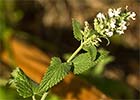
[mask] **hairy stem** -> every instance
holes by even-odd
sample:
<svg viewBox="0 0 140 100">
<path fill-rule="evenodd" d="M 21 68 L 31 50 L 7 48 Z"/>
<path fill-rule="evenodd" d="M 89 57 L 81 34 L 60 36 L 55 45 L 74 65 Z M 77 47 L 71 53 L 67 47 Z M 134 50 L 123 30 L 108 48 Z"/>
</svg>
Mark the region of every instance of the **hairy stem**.
<svg viewBox="0 0 140 100">
<path fill-rule="evenodd" d="M 82 48 L 83 46 L 82 42 L 81 44 L 77 49 L 69 58 L 67 61 L 68 62 L 70 62 L 79 52 Z"/>
<path fill-rule="evenodd" d="M 36 100 L 35 95 L 33 95 L 32 98 L 32 100 Z"/>
<path fill-rule="evenodd" d="M 81 50 L 83 46 L 82 42 L 81 44 L 77 49 L 69 58 L 67 61 L 68 62 L 70 62 L 79 52 Z M 47 96 L 48 92 L 45 92 L 42 97 L 41 100 L 45 100 L 46 96 Z"/>
<path fill-rule="evenodd" d="M 83 45 L 90 41 L 92 39 L 90 38 L 88 39 L 82 43 L 81 44 L 77 49 L 69 58 L 67 61 L 68 62 L 70 62 L 79 52 L 83 47 Z"/>
<path fill-rule="evenodd" d="M 68 62 L 70 62 L 79 52 L 83 47 L 83 45 L 89 40 L 85 41 L 86 42 L 82 43 L 81 44 L 76 50 L 69 58 L 67 61 Z M 42 97 L 41 100 L 45 100 L 46 96 L 47 96 L 48 92 L 45 92 Z"/>
<path fill-rule="evenodd" d="M 45 99 L 48 94 L 48 92 L 45 92 L 42 97 L 41 100 L 45 100 Z"/>
<path fill-rule="evenodd" d="M 88 41 L 89 43 L 90 37 L 89 39 L 85 40 L 87 41 L 81 42 L 81 44 L 76 50 L 69 58 L 67 61 L 68 62 L 70 62 L 80 51 L 83 47 L 83 45 L 87 43 Z M 41 100 L 45 100 L 46 96 L 47 96 L 48 92 L 45 92 L 42 97 Z"/>
</svg>

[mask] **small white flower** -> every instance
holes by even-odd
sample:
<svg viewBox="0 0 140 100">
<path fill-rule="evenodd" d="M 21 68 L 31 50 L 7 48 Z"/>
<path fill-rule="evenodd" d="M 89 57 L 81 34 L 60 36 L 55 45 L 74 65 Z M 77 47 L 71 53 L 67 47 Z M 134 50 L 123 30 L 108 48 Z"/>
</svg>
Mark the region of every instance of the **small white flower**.
<svg viewBox="0 0 140 100">
<path fill-rule="evenodd" d="M 105 19 L 105 18 L 104 14 L 100 13 L 98 13 L 97 16 L 97 18 L 101 19 Z"/>
<path fill-rule="evenodd" d="M 122 30 L 126 30 L 127 29 L 126 22 L 127 21 L 122 20 L 122 23 L 121 21 L 119 29 Z"/>
<path fill-rule="evenodd" d="M 127 26 L 121 26 L 122 31 L 123 30 L 126 30 L 127 28 Z"/>
<path fill-rule="evenodd" d="M 113 33 L 112 31 L 109 31 L 109 29 L 105 29 L 105 34 L 110 37 L 114 34 Z"/>
<path fill-rule="evenodd" d="M 123 20 L 121 22 L 121 26 L 127 25 L 126 24 L 127 22 Z"/>
<path fill-rule="evenodd" d="M 116 20 L 114 19 L 112 19 L 110 24 L 111 28 L 115 28 L 116 27 L 115 22 L 116 24 Z"/>
<path fill-rule="evenodd" d="M 133 17 L 137 16 L 136 15 L 136 13 L 134 12 L 132 12 L 129 17 L 130 18 L 133 20 L 137 19 Z"/>
<path fill-rule="evenodd" d="M 119 16 L 119 15 L 121 12 L 121 8 L 116 9 L 118 10 L 113 9 L 109 9 L 108 12 L 109 17 L 118 16 Z"/>
<path fill-rule="evenodd" d="M 117 30 L 115 31 L 121 35 L 122 34 L 124 34 L 124 31 L 122 30 Z"/>
<path fill-rule="evenodd" d="M 114 11 L 114 16 L 119 16 L 119 15 L 121 12 L 121 8 L 118 8 L 116 11 L 114 8 L 113 13 Z"/>
<path fill-rule="evenodd" d="M 109 17 L 113 17 L 114 15 L 114 13 L 112 9 L 108 9 L 108 13 Z"/>
<path fill-rule="evenodd" d="M 105 29 L 105 32 L 109 32 L 109 29 Z"/>
<path fill-rule="evenodd" d="M 113 35 L 113 32 L 109 31 L 111 32 L 107 32 L 106 35 L 110 37 Z"/>
</svg>

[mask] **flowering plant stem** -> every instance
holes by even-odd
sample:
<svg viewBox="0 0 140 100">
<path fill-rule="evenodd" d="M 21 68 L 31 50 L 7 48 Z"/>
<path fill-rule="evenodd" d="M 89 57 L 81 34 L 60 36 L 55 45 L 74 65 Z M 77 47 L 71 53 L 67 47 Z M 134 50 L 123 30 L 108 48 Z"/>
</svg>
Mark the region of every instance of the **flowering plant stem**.
<svg viewBox="0 0 140 100">
<path fill-rule="evenodd" d="M 68 62 L 69 62 L 76 56 L 86 43 L 90 41 L 91 38 L 89 38 L 85 41 L 83 43 L 82 41 L 80 45 L 76 50 L 69 58 L 67 61 Z"/>
<path fill-rule="evenodd" d="M 81 43 L 81 44 L 76 50 L 69 58 L 66 62 L 70 62 L 79 52 L 83 47 L 84 43 Z M 45 100 L 46 96 L 47 96 L 48 92 L 45 92 L 41 98 L 41 100 Z M 34 98 L 33 100 L 35 100 Z"/>
<path fill-rule="evenodd" d="M 42 97 L 41 100 L 45 100 L 45 99 L 48 94 L 48 92 L 45 92 Z"/>
<path fill-rule="evenodd" d="M 36 100 L 35 95 L 33 95 L 32 98 L 34 100 Z"/>
<path fill-rule="evenodd" d="M 67 61 L 68 62 L 70 62 L 79 52 L 82 48 L 83 46 L 82 42 L 81 44 L 77 49 L 69 58 Z"/>
<path fill-rule="evenodd" d="M 94 20 L 94 28 L 90 27 L 89 23 L 85 20 L 85 25 L 83 31 L 82 29 L 79 22 L 73 19 L 72 21 L 73 33 L 76 40 L 81 41 L 81 42 L 80 46 L 73 53 L 68 59 L 66 62 L 62 62 L 62 60 L 58 57 L 53 57 L 47 71 L 44 75 L 42 80 L 40 84 L 36 86 L 37 85 L 32 82 L 32 80 L 25 75 L 24 72 L 17 67 L 11 74 L 13 78 L 9 83 L 9 84 L 14 83 L 16 84 L 17 92 L 18 90 L 19 94 L 25 98 L 32 96 L 32 100 L 36 100 L 35 95 L 36 93 L 36 95 L 44 93 L 41 98 L 40 100 L 45 100 L 46 96 L 47 96 L 48 92 L 53 86 L 58 84 L 59 82 L 65 78 L 65 76 L 70 73 L 73 66 L 73 70 L 72 72 L 75 74 L 80 74 L 89 69 L 96 66 L 96 65 L 105 60 L 108 55 L 107 51 L 103 50 L 97 50 L 96 47 L 100 47 L 99 46 L 102 41 L 101 38 L 103 38 L 107 39 L 109 44 L 109 37 L 113 36 L 115 34 L 119 34 L 119 35 L 123 34 L 129 24 L 129 22 L 128 22 L 130 19 L 135 20 L 135 16 L 136 16 L 135 12 L 132 12 L 128 11 L 127 6 L 124 11 L 121 11 L 121 8 L 115 9 L 110 9 L 108 10 L 108 14 L 105 15 L 101 13 L 98 13 L 96 18 Z M 79 53 L 82 48 L 86 52 L 84 53 Z M 97 57 L 97 53 L 99 54 Z"/>
</svg>

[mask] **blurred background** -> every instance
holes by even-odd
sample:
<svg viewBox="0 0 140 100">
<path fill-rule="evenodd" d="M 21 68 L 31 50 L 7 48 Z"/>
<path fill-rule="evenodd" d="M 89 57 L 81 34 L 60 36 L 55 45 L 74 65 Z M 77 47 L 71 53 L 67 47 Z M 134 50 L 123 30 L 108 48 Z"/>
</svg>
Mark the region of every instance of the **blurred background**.
<svg viewBox="0 0 140 100">
<path fill-rule="evenodd" d="M 31 98 L 24 99 L 18 95 L 14 87 L 8 88 L 4 86 L 10 77 L 10 74 L 15 67 L 19 66 L 26 74 L 29 77 L 35 82 L 39 83 L 42 77 L 50 62 L 50 58 L 53 56 L 60 56 L 63 60 L 78 47 L 79 43 L 74 39 L 72 32 L 71 19 L 73 18 L 79 21 L 82 25 L 85 20 L 90 21 L 88 22 L 93 23 L 93 20 L 98 12 L 102 12 L 106 13 L 109 8 L 115 8 L 128 6 L 129 10 L 136 12 L 137 16 L 135 21 L 130 22 L 130 24 L 124 35 L 120 36 L 114 36 L 110 38 L 111 44 L 106 47 L 106 41 L 100 46 L 109 51 L 110 51 L 110 54 L 105 61 L 99 64 L 94 68 L 89 71 L 78 76 L 78 77 L 71 74 L 61 83 L 55 87 L 47 98 L 47 100 L 59 100 L 63 99 L 72 100 L 87 100 L 87 96 L 91 98 L 88 100 L 96 100 L 108 98 L 117 99 L 140 99 L 140 51 L 139 53 L 140 45 L 140 5 L 140 0 L 0 0 L 0 100 L 20 100 L 30 100 Z"/>
</svg>

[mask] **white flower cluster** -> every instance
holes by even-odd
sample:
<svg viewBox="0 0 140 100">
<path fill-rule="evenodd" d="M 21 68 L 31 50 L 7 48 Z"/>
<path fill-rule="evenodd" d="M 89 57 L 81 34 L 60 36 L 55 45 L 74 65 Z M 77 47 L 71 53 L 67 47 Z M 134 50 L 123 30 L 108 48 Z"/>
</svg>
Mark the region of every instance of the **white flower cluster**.
<svg viewBox="0 0 140 100">
<path fill-rule="evenodd" d="M 96 35 L 94 33 L 92 28 L 90 28 L 90 26 L 88 22 L 86 20 L 84 23 L 85 26 L 83 31 L 82 29 L 81 32 L 83 36 L 83 37 L 81 42 L 85 44 L 84 45 L 87 47 L 88 46 L 94 45 L 98 46 L 100 44 L 98 43 L 102 41 L 101 40 L 98 36 L 97 38 Z"/>
<path fill-rule="evenodd" d="M 135 20 L 136 13 L 134 12 L 129 12 L 127 9 L 127 8 L 123 11 L 122 12 L 121 8 L 117 8 L 119 9 L 109 9 L 108 11 L 108 15 L 104 15 L 103 13 L 99 12 L 96 17 L 94 21 L 94 28 L 97 32 L 98 33 L 103 36 L 106 36 L 111 37 L 114 33 L 123 34 L 124 34 L 124 30 L 126 30 L 128 25 L 128 22 L 130 19 Z"/>
<path fill-rule="evenodd" d="M 121 8 L 117 8 L 119 9 L 109 9 L 108 12 L 109 17 L 118 16 L 119 16 L 119 15 L 121 12 Z"/>
</svg>

